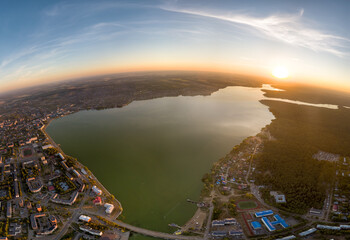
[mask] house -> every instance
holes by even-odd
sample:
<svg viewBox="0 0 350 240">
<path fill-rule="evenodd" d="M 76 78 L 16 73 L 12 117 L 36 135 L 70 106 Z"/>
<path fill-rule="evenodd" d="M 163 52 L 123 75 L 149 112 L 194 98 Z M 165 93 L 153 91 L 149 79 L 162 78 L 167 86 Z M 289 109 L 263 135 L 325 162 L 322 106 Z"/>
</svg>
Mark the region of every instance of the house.
<svg viewBox="0 0 350 240">
<path fill-rule="evenodd" d="M 48 163 L 45 157 L 43 157 L 45 156 L 41 157 L 41 160 L 44 166 L 45 165 Z"/>
<path fill-rule="evenodd" d="M 322 214 L 322 210 L 311 208 L 309 212 L 309 214 L 316 215 L 321 215 Z"/>
<path fill-rule="evenodd" d="M 36 204 L 36 209 L 39 213 L 40 212 L 42 211 L 42 208 L 40 204 Z"/>
<path fill-rule="evenodd" d="M 19 223 L 15 222 L 17 223 L 12 223 L 12 221 L 9 225 L 8 232 L 8 236 L 14 237 L 18 235 L 22 232 L 22 227 Z"/>
<path fill-rule="evenodd" d="M 102 193 L 102 189 L 101 191 L 98 187 L 97 189 L 97 186 L 94 185 L 92 188 L 93 192 L 97 195 L 101 195 Z"/>
<path fill-rule="evenodd" d="M 103 232 L 102 232 L 98 230 L 93 229 L 89 227 L 84 226 L 80 226 L 79 229 L 83 231 L 91 234 L 92 235 L 98 236 L 102 236 Z"/>
<path fill-rule="evenodd" d="M 262 227 L 260 223 L 256 221 L 252 221 L 254 222 L 251 222 L 251 225 L 255 231 L 256 230 L 263 228 Z"/>
<path fill-rule="evenodd" d="M 23 199 L 20 199 L 19 198 L 18 203 L 20 207 L 24 207 L 24 203 Z"/>
<path fill-rule="evenodd" d="M 54 147 L 50 144 L 43 146 L 42 147 L 43 150 L 51 148 L 52 148 Z"/>
<path fill-rule="evenodd" d="M 68 172 L 65 173 L 67 177 L 69 180 L 73 180 L 74 179 L 72 175 Z"/>
<path fill-rule="evenodd" d="M 78 186 L 78 190 L 79 192 L 83 192 L 85 189 L 85 185 L 83 181 L 79 178 L 78 177 L 75 181 L 77 186 Z"/>
<path fill-rule="evenodd" d="M 303 232 L 299 233 L 299 236 L 304 237 L 309 235 L 317 231 L 317 229 L 315 228 L 310 228 L 310 229 Z"/>
<path fill-rule="evenodd" d="M 41 191 L 41 190 L 43 186 L 43 185 L 40 179 L 39 178 L 35 178 L 31 177 L 33 178 L 28 178 L 26 181 L 27 184 L 30 191 L 34 193 L 36 193 L 40 191 Z"/>
<path fill-rule="evenodd" d="M 225 225 L 225 221 L 223 220 L 213 220 L 212 223 L 212 227 L 223 226 Z"/>
<path fill-rule="evenodd" d="M 102 201 L 100 197 L 98 195 L 93 201 L 94 205 L 101 205 L 102 203 Z"/>
<path fill-rule="evenodd" d="M 295 239 L 297 238 L 293 235 L 291 235 L 281 238 L 275 239 L 278 240 L 288 240 Z"/>
<path fill-rule="evenodd" d="M 337 212 L 338 210 L 338 205 L 334 204 L 332 208 L 333 213 L 334 212 Z"/>
<path fill-rule="evenodd" d="M 37 235 L 47 235 L 51 234 L 58 228 L 57 224 L 54 224 L 49 227 L 44 229 L 37 232 Z"/>
<path fill-rule="evenodd" d="M 14 184 L 14 186 L 15 198 L 19 198 L 20 197 L 18 184 L 17 179 L 13 182 Z"/>
<path fill-rule="evenodd" d="M 49 218 L 50 223 L 53 224 L 57 224 L 57 219 L 54 215 L 50 215 Z"/>
<path fill-rule="evenodd" d="M 214 231 L 210 234 L 215 238 L 219 238 L 224 237 L 228 234 L 224 231 Z"/>
<path fill-rule="evenodd" d="M 31 226 L 33 230 L 37 230 L 38 229 L 38 225 L 36 219 L 42 217 L 46 216 L 46 214 L 42 213 L 38 213 L 36 214 L 32 214 L 30 217 Z"/>
<path fill-rule="evenodd" d="M 105 212 L 108 214 L 111 214 L 114 208 L 114 205 L 107 203 L 105 203 L 104 206 L 106 208 Z"/>
<path fill-rule="evenodd" d="M 255 217 L 260 218 L 260 217 L 264 217 L 268 216 L 273 215 L 273 211 L 271 210 L 267 210 L 265 211 L 257 212 L 255 213 Z"/>
<path fill-rule="evenodd" d="M 84 215 L 80 215 L 79 218 L 79 220 L 86 222 L 90 222 L 91 221 L 91 217 Z"/>
<path fill-rule="evenodd" d="M 232 225 L 237 223 L 236 219 L 234 218 L 227 218 L 223 221 L 225 221 L 225 225 Z"/>
<path fill-rule="evenodd" d="M 335 226 L 323 225 L 319 224 L 315 227 L 318 229 L 324 229 L 337 231 L 341 230 L 341 227 L 339 226 Z"/>
<path fill-rule="evenodd" d="M 64 169 L 67 171 L 70 169 L 67 165 L 65 160 L 60 162 Z"/>
<path fill-rule="evenodd" d="M 81 176 L 77 170 L 73 169 L 73 172 L 79 179 Z"/>
<path fill-rule="evenodd" d="M 65 157 L 60 153 L 58 153 L 58 156 L 63 160 L 65 160 Z"/>
<path fill-rule="evenodd" d="M 79 193 L 80 192 L 76 191 L 72 193 L 70 199 L 66 200 L 68 199 L 62 199 L 58 198 L 58 194 L 54 194 L 50 199 L 50 201 L 51 201 L 58 204 L 69 205 L 73 205 L 75 202 L 79 194 Z"/>
<path fill-rule="evenodd" d="M 12 205 L 10 201 L 8 201 L 7 204 L 7 209 L 6 216 L 7 218 L 11 218 L 12 216 Z"/>
<path fill-rule="evenodd" d="M 270 195 L 274 197 L 277 204 L 278 203 L 286 203 L 286 199 L 285 195 L 279 192 L 274 191 L 270 191 Z"/>
</svg>

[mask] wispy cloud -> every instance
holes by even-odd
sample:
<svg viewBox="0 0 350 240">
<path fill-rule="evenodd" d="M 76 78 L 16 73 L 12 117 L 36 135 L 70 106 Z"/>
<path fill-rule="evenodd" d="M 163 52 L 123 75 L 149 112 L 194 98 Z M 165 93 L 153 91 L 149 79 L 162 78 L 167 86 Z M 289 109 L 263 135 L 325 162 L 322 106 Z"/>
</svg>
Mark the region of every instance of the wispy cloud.
<svg viewBox="0 0 350 240">
<path fill-rule="evenodd" d="M 11 55 L 4 57 L 0 63 L 0 77 L 2 81 L 10 81 L 14 82 L 29 78 L 38 77 L 51 70 L 61 61 L 71 56 L 73 52 L 80 51 L 80 45 L 85 44 L 93 44 L 100 43 L 107 40 L 113 39 L 121 35 L 128 33 L 133 30 L 126 26 L 117 22 L 101 22 L 86 27 L 78 31 L 68 35 L 56 37 L 45 41 L 39 41 L 31 46 L 27 46 L 23 49 L 18 51 Z"/>
<path fill-rule="evenodd" d="M 144 8 L 149 6 L 141 3 L 123 2 L 112 1 L 108 2 L 104 1 L 96 1 L 88 2 L 88 1 L 83 4 L 76 2 L 71 1 L 67 2 L 60 2 L 48 8 L 43 11 L 44 15 L 51 17 L 57 17 L 62 15 L 71 17 L 76 18 L 89 17 L 87 16 L 95 15 L 100 12 L 103 12 L 107 10 L 111 10 L 125 8 Z M 70 12 L 74 12 L 76 14 L 71 15 Z"/>
<path fill-rule="evenodd" d="M 159 7 L 164 10 L 174 12 L 192 15 L 207 18 L 215 19 L 235 24 L 244 25 L 254 29 L 264 37 L 276 40 L 292 45 L 307 48 L 317 52 L 326 52 L 340 57 L 349 56 L 349 46 L 350 40 L 341 36 L 323 32 L 305 25 L 303 17 L 304 11 L 302 8 L 297 14 L 276 14 L 260 18 L 251 16 L 244 14 L 237 14 L 233 13 L 221 14 L 214 13 L 207 11 L 187 9 L 178 8 L 173 6 L 164 5 Z"/>
<path fill-rule="evenodd" d="M 12 55 L 8 57 L 1 61 L 0 66 L 0 70 L 10 64 L 16 61 L 21 58 L 31 54 L 37 51 L 37 47 L 35 46 L 31 46 L 33 47 L 27 48 Z"/>
</svg>

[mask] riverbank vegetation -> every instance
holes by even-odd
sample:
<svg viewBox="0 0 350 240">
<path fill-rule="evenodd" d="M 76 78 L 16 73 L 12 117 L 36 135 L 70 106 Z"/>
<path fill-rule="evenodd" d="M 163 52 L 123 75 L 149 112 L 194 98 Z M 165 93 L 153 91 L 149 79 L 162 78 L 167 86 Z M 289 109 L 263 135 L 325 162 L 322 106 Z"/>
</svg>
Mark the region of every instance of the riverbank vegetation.
<svg viewBox="0 0 350 240">
<path fill-rule="evenodd" d="M 257 184 L 267 186 L 274 190 L 280 190 L 286 195 L 287 203 L 280 206 L 285 209 L 294 212 L 302 213 L 311 207 L 322 208 L 322 206 L 327 188 L 334 182 L 336 166 L 334 162 L 316 160 L 312 157 L 319 150 L 344 156 L 350 156 L 350 123 L 350 110 L 342 108 L 337 110 L 299 105 L 275 101 L 261 100 L 263 104 L 267 105 L 276 118 L 267 128 L 267 129 L 276 140 L 268 141 L 264 142 L 264 150 L 257 158 L 257 171 L 256 176 Z"/>
<path fill-rule="evenodd" d="M 323 88 L 312 86 L 304 85 L 299 83 L 281 82 L 276 82 L 271 85 L 276 88 L 286 90 L 284 91 L 276 91 L 262 90 L 265 92 L 264 96 L 271 98 L 278 98 L 287 99 L 305 102 L 319 104 L 331 104 L 343 106 L 350 106 L 350 96 L 348 92 L 343 92 L 335 90 L 332 90 L 328 88 Z"/>
</svg>

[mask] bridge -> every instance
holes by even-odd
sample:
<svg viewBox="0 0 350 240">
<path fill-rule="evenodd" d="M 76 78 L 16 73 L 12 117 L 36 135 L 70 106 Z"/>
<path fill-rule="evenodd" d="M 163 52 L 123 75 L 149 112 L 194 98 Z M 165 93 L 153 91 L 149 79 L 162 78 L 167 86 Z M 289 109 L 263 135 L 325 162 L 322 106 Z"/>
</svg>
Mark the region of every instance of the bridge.
<svg viewBox="0 0 350 240">
<path fill-rule="evenodd" d="M 113 222 L 124 228 L 125 228 L 133 232 L 139 233 L 140 234 L 157 238 L 167 239 L 180 240 L 202 240 L 202 238 L 197 236 L 190 236 L 176 235 L 160 232 L 149 230 L 134 226 L 117 220 L 113 220 Z"/>
</svg>

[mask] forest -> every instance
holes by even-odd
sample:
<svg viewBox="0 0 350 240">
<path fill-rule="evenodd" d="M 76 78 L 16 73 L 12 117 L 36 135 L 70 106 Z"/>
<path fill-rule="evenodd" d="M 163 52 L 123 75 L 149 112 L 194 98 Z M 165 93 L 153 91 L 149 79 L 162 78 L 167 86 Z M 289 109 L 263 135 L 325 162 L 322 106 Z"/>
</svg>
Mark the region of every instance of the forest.
<svg viewBox="0 0 350 240">
<path fill-rule="evenodd" d="M 341 108 L 337 110 L 300 105 L 276 101 L 266 100 L 260 101 L 269 107 L 269 110 L 274 114 L 275 118 L 267 128 L 275 140 L 265 142 L 263 151 L 256 159 L 257 166 L 256 177 L 257 183 L 263 185 L 267 186 L 274 190 L 280 190 L 286 195 L 287 201 L 283 208 L 293 212 L 303 213 L 310 207 L 321 208 L 325 197 L 326 191 L 333 182 L 335 178 L 336 164 L 331 162 L 313 159 L 313 155 L 320 150 L 326 152 L 339 154 L 343 156 L 350 156 L 350 109 Z"/>
</svg>

